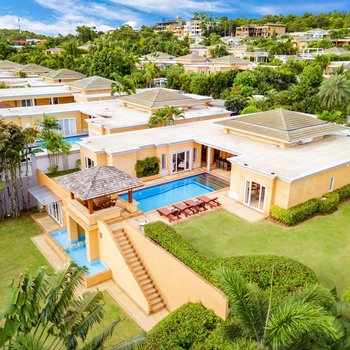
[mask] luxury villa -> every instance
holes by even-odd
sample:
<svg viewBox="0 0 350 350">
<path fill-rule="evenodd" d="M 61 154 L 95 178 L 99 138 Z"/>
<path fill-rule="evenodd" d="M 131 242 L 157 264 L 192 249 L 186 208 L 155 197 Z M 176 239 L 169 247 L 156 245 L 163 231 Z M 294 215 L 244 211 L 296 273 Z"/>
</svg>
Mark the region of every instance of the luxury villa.
<svg viewBox="0 0 350 350">
<path fill-rule="evenodd" d="M 62 229 L 47 236 L 48 241 L 59 254 L 70 257 L 89 267 L 88 286 L 110 278 L 116 281 L 144 312 L 152 313 L 165 309 L 172 310 L 188 300 L 199 300 L 225 318 L 227 313 L 227 300 L 218 290 L 194 276 L 189 277 L 183 267 L 167 260 L 169 256 L 158 248 L 142 234 L 141 227 L 149 220 L 165 220 L 167 211 L 176 215 L 181 203 L 186 203 L 183 213 L 187 217 L 185 209 L 208 210 L 197 198 L 206 198 L 235 203 L 252 211 L 267 215 L 271 205 L 276 204 L 283 208 L 289 208 L 313 198 L 320 198 L 324 194 L 350 183 L 350 133 L 348 128 L 319 120 L 314 116 L 282 109 L 235 117 L 226 117 L 162 127 L 92 137 L 79 141 L 82 170 L 56 179 L 50 179 L 43 172 L 38 172 L 39 186 L 30 190 L 33 195 L 46 208 L 49 214 L 61 225 Z M 160 173 L 150 178 L 136 178 L 135 163 L 149 157 L 158 157 L 160 164 Z M 163 276 L 175 273 L 181 274 L 181 281 L 192 280 L 181 291 Z M 125 102 L 141 104 L 140 99 L 136 95 L 123 98 Z M 195 294 L 191 294 L 196 283 L 201 284 Z M 148 108 L 153 107 L 150 100 Z"/>
</svg>

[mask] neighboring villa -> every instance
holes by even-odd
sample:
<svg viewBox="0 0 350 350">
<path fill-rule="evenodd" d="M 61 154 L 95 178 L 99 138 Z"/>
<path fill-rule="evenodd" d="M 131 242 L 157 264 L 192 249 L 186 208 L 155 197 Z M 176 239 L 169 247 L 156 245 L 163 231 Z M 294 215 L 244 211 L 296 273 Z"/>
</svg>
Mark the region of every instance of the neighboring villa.
<svg viewBox="0 0 350 350">
<path fill-rule="evenodd" d="M 110 93 L 111 89 L 111 81 L 107 79 L 98 77 L 90 77 L 67 84 L 71 93 L 74 92 L 74 97 L 77 102 L 39 105 L 29 107 L 7 108 L 0 109 L 0 116 L 9 122 L 11 121 L 24 128 L 35 126 L 44 115 L 56 118 L 62 127 L 61 133 L 65 136 L 72 136 L 82 134 L 87 134 L 95 136 L 148 128 L 149 119 L 153 112 L 167 105 L 172 105 L 181 109 L 184 118 L 178 120 L 178 124 L 229 116 L 230 112 L 224 109 L 209 106 L 212 98 L 190 94 L 183 94 L 178 91 L 158 88 L 145 90 L 133 95 L 121 97 L 112 97 Z M 3 89 L 7 91 L 12 90 L 19 92 L 25 90 L 33 91 L 34 87 L 30 89 Z"/>
<path fill-rule="evenodd" d="M 53 83 L 70 82 L 77 80 L 86 78 L 86 75 L 83 74 L 72 70 L 66 69 L 60 69 L 56 71 L 54 70 L 53 70 L 46 74 L 42 76 L 42 77 L 44 81 L 48 81 Z"/>
<path fill-rule="evenodd" d="M 286 25 L 283 24 L 269 23 L 261 26 L 254 24 L 250 24 L 241 26 L 236 28 L 236 36 L 239 37 L 266 37 L 276 35 L 281 35 L 285 34 L 286 30 Z"/>
<path fill-rule="evenodd" d="M 55 48 L 51 48 L 43 51 L 46 56 L 55 55 L 61 55 L 65 53 L 66 51 L 65 49 L 56 47 Z"/>
</svg>

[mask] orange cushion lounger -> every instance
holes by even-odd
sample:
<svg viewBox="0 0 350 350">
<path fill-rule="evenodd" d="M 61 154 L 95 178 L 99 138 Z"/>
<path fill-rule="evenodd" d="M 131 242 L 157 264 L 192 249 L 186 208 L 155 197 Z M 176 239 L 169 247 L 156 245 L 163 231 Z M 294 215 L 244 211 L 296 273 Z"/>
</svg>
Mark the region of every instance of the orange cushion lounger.
<svg viewBox="0 0 350 350">
<path fill-rule="evenodd" d="M 161 208 L 157 209 L 157 211 L 161 216 L 165 216 L 169 221 L 170 222 L 181 219 L 180 212 L 178 209 L 171 209 L 171 210 L 165 207 L 163 208 Z"/>
<path fill-rule="evenodd" d="M 200 196 L 196 198 L 204 202 L 210 206 L 211 208 L 220 206 L 222 204 L 218 202 L 218 197 L 212 198 L 210 198 L 206 196 Z"/>
</svg>

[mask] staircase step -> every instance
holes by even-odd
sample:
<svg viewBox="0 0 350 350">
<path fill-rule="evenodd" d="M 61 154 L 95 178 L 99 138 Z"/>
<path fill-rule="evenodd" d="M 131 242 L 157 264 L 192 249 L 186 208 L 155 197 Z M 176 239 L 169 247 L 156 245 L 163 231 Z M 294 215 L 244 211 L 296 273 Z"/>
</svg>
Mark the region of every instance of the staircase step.
<svg viewBox="0 0 350 350">
<path fill-rule="evenodd" d="M 150 293 L 152 294 L 146 293 L 148 299 L 153 302 L 153 300 L 158 299 L 156 298 L 160 298 L 161 300 L 161 298 L 158 292 L 156 291 L 154 292 Z"/>
<path fill-rule="evenodd" d="M 152 306 L 151 309 L 153 313 L 158 312 L 156 311 L 160 311 L 160 310 L 165 308 L 165 306 L 164 302 L 160 302 L 157 304 Z"/>
<path fill-rule="evenodd" d="M 146 279 L 148 280 L 145 280 L 141 282 L 140 283 L 140 284 L 144 290 L 144 287 L 148 286 L 147 287 L 149 286 L 147 285 L 152 285 L 154 287 L 153 281 L 150 279 Z"/>
<path fill-rule="evenodd" d="M 146 272 L 145 274 L 144 274 L 138 278 L 139 282 L 141 283 L 147 280 L 152 281 L 150 277 Z"/>
<path fill-rule="evenodd" d="M 160 296 L 159 294 L 158 296 L 153 299 L 150 300 L 151 308 L 153 305 L 157 305 L 159 303 L 163 303 L 163 301 L 161 297 Z"/>
</svg>

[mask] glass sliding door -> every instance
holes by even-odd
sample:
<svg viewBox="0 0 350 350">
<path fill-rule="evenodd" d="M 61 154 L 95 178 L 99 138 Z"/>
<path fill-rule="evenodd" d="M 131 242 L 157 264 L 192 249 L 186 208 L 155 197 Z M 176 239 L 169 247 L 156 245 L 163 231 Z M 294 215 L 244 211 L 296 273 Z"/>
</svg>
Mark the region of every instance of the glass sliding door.
<svg viewBox="0 0 350 350">
<path fill-rule="evenodd" d="M 173 152 L 171 157 L 172 161 L 172 166 L 171 173 L 175 173 L 183 171 L 190 170 L 192 167 L 192 163 L 191 158 L 192 154 L 191 150 L 183 150 L 179 151 Z"/>
<path fill-rule="evenodd" d="M 266 192 L 266 187 L 260 184 L 250 180 L 245 180 L 244 204 L 260 211 L 264 211 L 265 200 Z"/>
<path fill-rule="evenodd" d="M 61 202 L 54 202 L 48 205 L 48 211 L 51 217 L 53 217 L 62 227 L 63 222 L 62 217 L 62 209 Z"/>
</svg>

